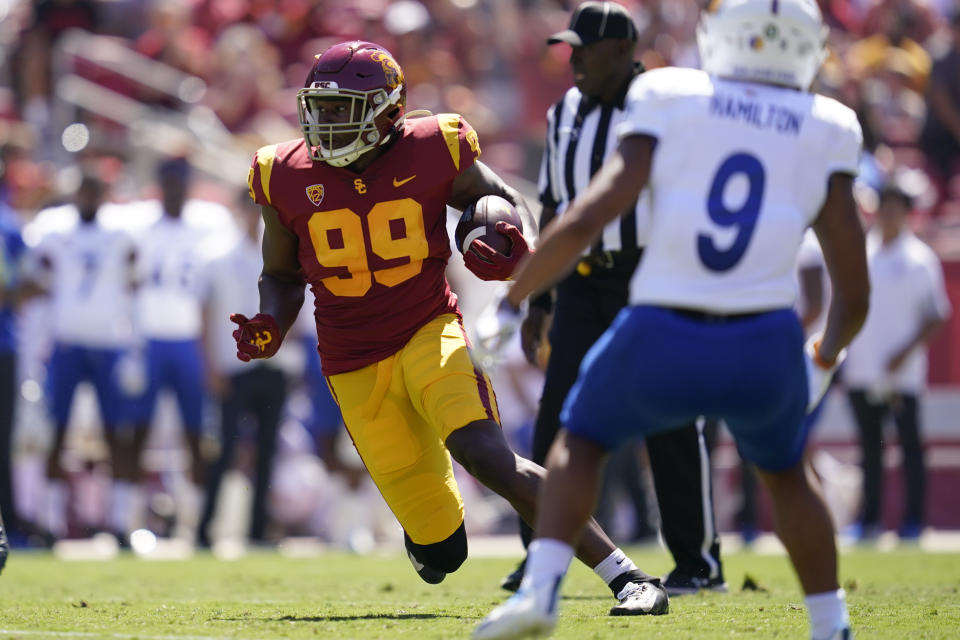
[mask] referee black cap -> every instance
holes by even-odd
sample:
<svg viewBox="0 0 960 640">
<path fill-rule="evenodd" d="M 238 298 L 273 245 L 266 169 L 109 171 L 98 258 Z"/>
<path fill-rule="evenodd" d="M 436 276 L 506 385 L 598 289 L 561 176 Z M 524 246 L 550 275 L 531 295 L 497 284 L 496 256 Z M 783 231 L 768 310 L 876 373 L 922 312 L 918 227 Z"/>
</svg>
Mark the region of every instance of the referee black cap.
<svg viewBox="0 0 960 640">
<path fill-rule="evenodd" d="M 568 29 L 554 34 L 547 39 L 547 44 L 554 44 L 564 42 L 576 47 L 588 45 L 604 39 L 624 39 L 637 41 L 637 28 L 626 8 L 622 5 L 615 2 L 590 0 L 579 5 L 573 14 Z"/>
</svg>

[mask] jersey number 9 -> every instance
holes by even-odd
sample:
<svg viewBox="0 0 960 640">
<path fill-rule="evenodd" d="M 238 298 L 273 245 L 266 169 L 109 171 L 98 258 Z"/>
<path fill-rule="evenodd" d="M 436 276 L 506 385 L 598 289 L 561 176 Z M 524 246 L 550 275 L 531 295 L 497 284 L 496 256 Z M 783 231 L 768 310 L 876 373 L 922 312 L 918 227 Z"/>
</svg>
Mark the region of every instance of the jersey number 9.
<svg viewBox="0 0 960 640">
<path fill-rule="evenodd" d="M 763 165 L 754 155 L 741 152 L 729 156 L 720 166 L 711 185 L 707 202 L 707 211 L 712 221 L 722 227 L 735 227 L 738 233 L 729 248 L 724 250 L 718 249 L 712 237 L 704 233 L 698 234 L 698 255 L 705 266 L 712 271 L 723 272 L 732 268 L 743 258 L 753 233 L 761 207 L 765 186 L 765 173 Z M 749 185 L 747 195 L 742 205 L 737 209 L 729 210 L 724 202 L 724 192 L 730 180 L 738 174 L 745 174 Z"/>
</svg>

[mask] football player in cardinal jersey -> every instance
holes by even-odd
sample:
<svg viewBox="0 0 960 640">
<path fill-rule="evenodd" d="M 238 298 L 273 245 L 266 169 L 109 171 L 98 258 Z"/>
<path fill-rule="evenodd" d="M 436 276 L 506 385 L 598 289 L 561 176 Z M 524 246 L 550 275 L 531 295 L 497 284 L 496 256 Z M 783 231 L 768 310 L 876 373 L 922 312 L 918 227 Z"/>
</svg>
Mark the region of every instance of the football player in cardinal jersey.
<svg viewBox="0 0 960 640">
<path fill-rule="evenodd" d="M 403 528 L 408 556 L 422 579 L 436 584 L 462 564 L 468 554 L 462 502 L 452 471 L 450 455 L 487 486 L 505 498 L 530 522 L 544 469 L 516 455 L 507 445 L 498 422 L 498 410 L 490 381 L 472 361 L 457 301 L 444 276 L 451 245 L 446 230 L 446 205 L 461 209 L 482 195 L 497 194 L 524 210 L 522 197 L 480 161 L 477 133 L 457 113 L 415 118 L 405 112 L 405 85 L 401 68 L 388 51 L 370 42 L 339 43 L 318 55 L 297 98 L 303 138 L 260 148 L 249 172 L 250 194 L 261 207 L 265 225 L 259 314 L 249 319 L 236 313 L 238 356 L 243 360 L 274 355 L 303 302 L 305 283 L 315 295 L 315 319 L 324 373 L 350 435 L 369 472 Z M 658 581 L 637 569 L 593 522 L 577 550 L 579 557 L 602 577 L 620 601 L 612 611 L 619 614 L 666 613 L 666 601 L 635 597 L 659 588 Z M 506 279 L 529 249 L 517 227 L 502 224 L 499 230 L 513 239 L 511 256 L 495 256 L 491 262 L 467 258 L 467 266 L 482 279 Z"/>
<path fill-rule="evenodd" d="M 757 467 L 772 497 L 775 524 L 805 592 L 812 640 L 848 640 L 851 636 L 844 591 L 838 585 L 835 534 L 829 513 L 802 454 L 807 440 L 804 416 L 818 402 L 847 345 L 864 323 L 869 297 L 864 238 L 851 190 L 863 140 L 855 112 L 835 101 L 808 91 L 824 57 L 825 30 L 816 0 L 715 0 L 701 15 L 699 41 L 703 70 L 668 68 L 646 72 L 632 85 L 627 100 L 628 119 L 619 127 L 620 145 L 585 191 L 545 233 L 537 253 L 519 268 L 507 299 L 514 306 L 572 266 L 583 249 L 649 185 L 653 197 L 650 236 L 644 257 L 630 284 L 630 303 L 587 355 L 562 413 L 563 428 L 548 457 L 548 471 L 525 576 L 517 595 L 489 615 L 474 634 L 477 638 L 513 638 L 550 631 L 556 622 L 556 599 L 579 533 L 592 510 L 604 455 L 626 439 L 674 429 L 699 415 L 724 419 L 743 456 Z M 834 288 L 826 328 L 805 345 L 803 331 L 794 309 L 794 263 L 806 228 L 811 226 L 819 238 Z"/>
</svg>

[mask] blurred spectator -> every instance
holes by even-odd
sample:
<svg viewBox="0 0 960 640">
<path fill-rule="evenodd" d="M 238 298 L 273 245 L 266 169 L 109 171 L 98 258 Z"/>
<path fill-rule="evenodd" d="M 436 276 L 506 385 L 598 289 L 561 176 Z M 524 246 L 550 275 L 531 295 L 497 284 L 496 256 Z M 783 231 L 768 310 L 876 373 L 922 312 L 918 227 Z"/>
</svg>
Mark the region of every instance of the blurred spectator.
<svg viewBox="0 0 960 640">
<path fill-rule="evenodd" d="M 13 67 L 16 74 L 15 83 L 20 104 L 20 112 L 23 118 L 42 131 L 49 121 L 53 91 L 51 84 L 52 57 L 58 40 L 67 30 L 74 28 L 95 31 L 98 23 L 97 8 L 98 3 L 91 0 L 37 0 L 33 5 L 32 19 L 22 36 Z"/>
<path fill-rule="evenodd" d="M 905 472 L 906 496 L 899 532 L 901 538 L 918 539 L 924 524 L 925 476 L 923 447 L 920 432 L 918 402 L 926 384 L 927 364 L 926 345 L 951 314 L 939 260 L 930 248 L 914 236 L 907 226 L 907 218 L 912 208 L 912 198 L 893 178 L 881 191 L 875 224 L 867 236 L 867 252 L 871 285 L 870 308 L 865 324 L 850 346 L 842 375 L 849 392 L 849 399 L 859 429 L 864 482 L 862 512 L 854 536 L 867 539 L 874 537 L 881 531 L 881 513 L 884 466 L 883 461 L 883 431 L 885 418 L 891 415 L 897 427 Z"/>
<path fill-rule="evenodd" d="M 279 423 L 287 396 L 287 379 L 281 367 L 282 358 L 242 363 L 236 356 L 236 343 L 232 336 L 234 326 L 229 319 L 231 313 L 246 312 L 256 309 L 259 301 L 256 283 L 263 267 L 259 244 L 260 214 L 244 188 L 234 207 L 243 236 L 228 253 L 210 262 L 206 269 L 205 342 L 207 361 L 207 387 L 220 406 L 220 452 L 209 471 L 203 509 L 197 531 L 198 545 L 209 548 L 211 541 L 208 527 L 213 519 L 223 475 L 233 464 L 236 451 L 242 437 L 241 420 L 249 416 L 256 421 L 254 490 L 249 535 L 251 541 L 261 543 L 267 542 L 268 509 L 267 501 Z"/>
<path fill-rule="evenodd" d="M 906 38 L 922 45 L 935 31 L 939 22 L 937 15 L 924 0 L 874 0 L 872 6 L 868 9 L 861 28 L 861 35 L 867 37 L 877 34 L 883 34 L 895 44 Z"/>
<path fill-rule="evenodd" d="M 256 27 L 245 23 L 229 27 L 220 34 L 214 46 L 211 61 L 210 83 L 207 95 L 207 102 L 230 131 L 237 132 L 251 129 L 256 116 L 262 111 L 278 109 L 288 113 L 293 109 L 285 103 L 295 104 L 293 100 L 279 100 L 288 97 L 284 91 L 283 77 L 275 50 Z"/>
<path fill-rule="evenodd" d="M 926 96 L 927 113 L 919 140 L 921 147 L 929 160 L 934 179 L 942 200 L 951 178 L 960 172 L 960 9 L 957 9 L 950 21 L 951 46 L 948 51 L 934 63 Z"/>
<path fill-rule="evenodd" d="M 192 23 L 191 6 L 188 0 L 148 0 L 147 5 L 148 28 L 136 38 L 135 51 L 184 72 L 204 78 L 209 78 L 210 62 L 211 34 Z M 142 86 L 140 97 L 146 102 L 166 106 L 176 106 L 172 99 Z"/>
</svg>

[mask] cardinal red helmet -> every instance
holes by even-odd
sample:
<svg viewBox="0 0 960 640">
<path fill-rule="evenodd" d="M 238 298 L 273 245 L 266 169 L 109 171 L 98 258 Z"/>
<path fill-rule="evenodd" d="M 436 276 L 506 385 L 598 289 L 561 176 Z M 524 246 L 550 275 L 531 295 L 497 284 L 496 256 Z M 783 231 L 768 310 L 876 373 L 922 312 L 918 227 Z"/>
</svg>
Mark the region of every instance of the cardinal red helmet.
<svg viewBox="0 0 960 640">
<path fill-rule="evenodd" d="M 353 162 L 364 153 L 387 142 L 404 116 L 406 89 L 402 70 L 389 51 L 374 43 L 353 40 L 335 45 L 318 55 L 307 77 L 304 88 L 297 93 L 299 121 L 312 159 L 336 166 L 345 166 Z"/>
</svg>

